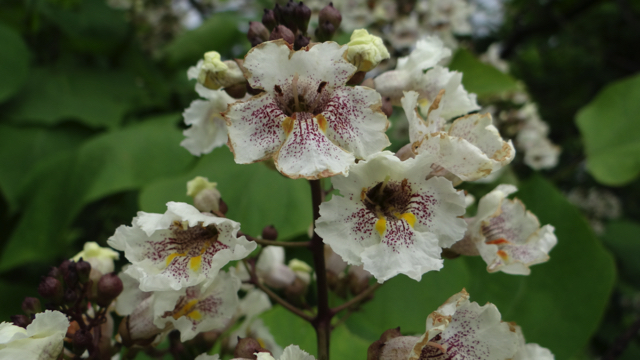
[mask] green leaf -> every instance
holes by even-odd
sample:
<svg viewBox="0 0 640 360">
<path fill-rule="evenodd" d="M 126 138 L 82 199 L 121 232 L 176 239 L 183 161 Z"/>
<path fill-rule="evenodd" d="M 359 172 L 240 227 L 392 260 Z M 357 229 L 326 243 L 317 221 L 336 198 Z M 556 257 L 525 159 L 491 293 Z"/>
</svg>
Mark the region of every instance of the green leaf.
<svg viewBox="0 0 640 360">
<path fill-rule="evenodd" d="M 640 234 L 640 224 L 628 221 L 617 221 L 607 224 L 606 231 L 602 237 L 605 244 L 613 252 L 617 259 L 617 263 L 621 271 L 621 277 L 640 288 L 640 264 L 637 256 L 640 252 L 640 239 L 637 234 Z"/>
<path fill-rule="evenodd" d="M 598 94 L 591 102 L 580 110 L 576 117 L 576 123 L 583 137 L 587 161 L 587 170 L 594 176 L 597 181 L 610 186 L 622 186 L 634 180 L 640 172 L 640 123 L 637 119 L 640 113 L 640 74 L 625 79 L 611 83 L 602 90 Z"/>
<path fill-rule="evenodd" d="M 269 329 L 277 344 L 284 348 L 292 344 L 297 345 L 303 350 L 315 356 L 317 353 L 316 334 L 314 329 L 311 324 L 295 315 L 277 304 L 270 310 L 260 315 L 264 323 Z M 336 357 L 337 360 L 343 357 Z"/>
<path fill-rule="evenodd" d="M 602 317 L 615 280 L 615 272 L 613 259 L 592 232 L 588 224 L 577 209 L 566 201 L 562 194 L 551 184 L 540 177 L 535 177 L 523 184 L 516 195 L 523 200 L 529 210 L 538 216 L 542 224 L 551 224 L 555 226 L 559 244 L 550 252 L 550 262 L 534 266 L 530 276 L 518 276 L 501 273 L 489 274 L 483 260 L 478 257 L 447 260 L 442 271 L 424 274 L 422 281 L 418 283 L 403 276 L 393 278 L 380 289 L 370 303 L 364 305 L 362 312 L 353 315 L 346 323 L 353 332 L 371 341 L 375 340 L 387 329 L 400 326 L 404 334 L 424 333 L 426 317 L 447 299 L 465 287 L 471 296 L 471 300 L 482 304 L 489 302 L 496 304 L 504 321 L 514 321 L 521 326 L 528 342 L 533 342 L 549 348 L 558 359 L 567 359 L 581 351 L 597 328 Z"/>
<path fill-rule="evenodd" d="M 384 331 L 400 326 L 403 334 L 417 334 L 425 331 L 425 325 L 427 316 L 443 303 L 452 295 L 458 292 L 469 283 L 469 274 L 464 263 L 458 260 L 446 260 L 443 269 L 439 272 L 430 272 L 423 275 L 422 281 L 418 282 L 403 275 L 397 276 L 386 282 L 375 294 L 373 301 L 364 305 L 363 311 L 355 313 L 346 321 L 350 330 L 372 342 L 378 339 Z"/>
<path fill-rule="evenodd" d="M 76 148 L 87 136 L 79 131 L 63 129 L 31 128 L 16 127 L 8 125 L 0 125 L 0 189 L 7 200 L 11 212 L 15 211 L 18 207 L 19 198 L 25 181 L 36 163 L 58 152 Z"/>
<path fill-rule="evenodd" d="M 187 173 L 168 179 L 160 180 L 145 186 L 140 196 L 140 206 L 143 211 L 162 213 L 166 211 L 166 201 L 180 201 L 192 203 L 191 199 L 186 196 L 186 182 L 197 176 L 203 176 L 217 183 L 223 199 L 229 207 L 227 217 L 241 223 L 243 233 L 259 235 L 265 226 L 274 225 L 278 231 L 281 240 L 306 232 L 312 223 L 312 216 L 309 183 L 302 179 L 292 180 L 284 177 L 274 170 L 269 169 L 264 163 L 241 165 L 235 163 L 232 155 L 227 147 L 222 147 L 203 157 L 199 160 L 196 167 Z"/>
<path fill-rule="evenodd" d="M 5 25 L 0 24 L 0 52 L 0 79 L 3 79 L 0 83 L 0 103 L 14 95 L 17 91 L 21 89 L 27 78 L 29 63 L 29 53 L 26 45 L 18 33 Z"/>
<path fill-rule="evenodd" d="M 459 49 L 454 55 L 451 62 L 448 66 L 451 70 L 455 70 L 463 73 L 462 83 L 467 91 L 475 93 L 481 98 L 485 97 L 498 96 L 505 93 L 520 90 L 520 87 L 517 81 L 509 75 L 501 72 L 492 66 L 481 62 L 471 53 L 467 50 L 463 49 Z"/>
<path fill-rule="evenodd" d="M 249 45 L 245 35 L 238 28 L 238 23 L 242 20 L 241 16 L 236 13 L 230 12 L 223 12 L 215 14 L 204 22 L 201 26 L 193 30 L 188 31 L 179 36 L 164 49 L 165 54 L 169 63 L 175 66 L 192 66 L 196 64 L 198 60 L 202 58 L 204 53 L 210 51 L 219 51 L 225 59 L 233 55 L 229 51 L 241 41 L 247 49 Z"/>
<path fill-rule="evenodd" d="M 24 93 L 9 110 L 7 118 L 15 123 L 26 124 L 54 125 L 67 120 L 76 120 L 92 128 L 117 127 L 122 121 L 125 113 L 134 106 L 135 102 L 141 91 L 136 85 L 134 77 L 124 72 L 102 72 L 87 70 L 54 70 L 41 68 L 32 70 Z"/>
<path fill-rule="evenodd" d="M 178 146 L 182 136 L 176 126 L 177 114 L 172 114 L 154 119 L 93 138 L 85 143 L 76 151 L 62 151 L 46 160 L 37 163 L 25 186 L 29 193 L 24 212 L 4 248 L 0 260 L 0 271 L 5 271 L 30 262 L 43 261 L 62 254 L 72 234 L 71 224 L 85 204 L 107 195 L 126 190 L 137 189 L 156 178 L 168 176 L 174 172 L 182 172 L 192 164 L 192 157 Z"/>
<path fill-rule="evenodd" d="M 533 266 L 531 275 L 524 277 L 501 273 L 491 274 L 486 272 L 486 264 L 479 258 L 466 259 L 472 278 L 467 289 L 471 295 L 471 299 L 481 304 L 488 301 L 496 304 L 505 321 L 514 321 L 520 325 L 528 342 L 534 342 L 550 349 L 557 359 L 567 359 L 577 354 L 584 348 L 601 321 L 615 281 L 615 268 L 613 258 L 597 239 L 581 213 L 550 183 L 540 176 L 536 176 L 522 184 L 515 196 L 522 200 L 528 209 L 537 216 L 542 224 L 553 224 L 559 243 L 550 253 L 551 259 L 546 263 Z"/>
</svg>

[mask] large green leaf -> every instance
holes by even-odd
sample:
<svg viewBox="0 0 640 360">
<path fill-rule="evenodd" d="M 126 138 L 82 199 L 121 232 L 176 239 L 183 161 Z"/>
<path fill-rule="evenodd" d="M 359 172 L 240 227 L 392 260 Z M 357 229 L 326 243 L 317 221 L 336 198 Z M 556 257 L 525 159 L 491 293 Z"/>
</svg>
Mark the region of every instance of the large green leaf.
<svg viewBox="0 0 640 360">
<path fill-rule="evenodd" d="M 638 119 L 640 112 L 640 74 L 635 76 L 609 84 L 596 96 L 594 100 L 580 110 L 575 118 L 584 140 L 588 171 L 600 182 L 607 185 L 616 186 L 624 185 L 637 177 L 640 171 L 640 123 Z"/>
<path fill-rule="evenodd" d="M 115 72 L 73 69 L 55 70 L 41 68 L 32 70 L 24 93 L 9 110 L 7 117 L 11 122 L 22 124 L 27 123 L 49 125 L 53 125 L 66 120 L 75 120 L 94 128 L 100 128 L 104 127 L 115 128 L 122 122 L 124 114 L 134 105 L 142 90 L 136 86 L 135 79 L 132 75 L 122 72 Z"/>
<path fill-rule="evenodd" d="M 519 90 L 520 88 L 516 80 L 509 75 L 501 72 L 492 66 L 481 62 L 470 52 L 464 49 L 459 49 L 454 55 L 448 67 L 452 70 L 455 70 L 463 73 L 462 83 L 467 91 L 475 93 L 480 97 L 486 97 L 497 96 L 506 93 Z"/>
<path fill-rule="evenodd" d="M 25 128 L 6 125 L 0 125 L 0 190 L 7 201 L 11 212 L 17 209 L 20 195 L 24 182 L 36 163 L 60 151 L 76 148 L 86 137 L 82 132 L 73 130 L 40 128 L 33 127 Z"/>
<path fill-rule="evenodd" d="M 195 65 L 205 52 L 212 51 L 217 51 L 226 57 L 231 56 L 230 50 L 240 42 L 248 46 L 248 42 L 245 35 L 238 28 L 238 24 L 241 18 L 237 13 L 231 12 L 222 12 L 215 14 L 211 17 L 199 27 L 193 30 L 188 31 L 179 36 L 165 48 L 165 54 L 169 63 L 178 66 L 188 66 Z"/>
<path fill-rule="evenodd" d="M 227 147 L 222 147 L 199 160 L 197 166 L 188 172 L 170 179 L 163 179 L 150 184 L 143 189 L 140 198 L 140 206 L 143 211 L 163 213 L 166 209 L 165 202 L 172 201 L 192 202 L 186 195 L 186 182 L 197 176 L 203 176 L 217 183 L 223 199 L 229 207 L 228 217 L 242 224 L 242 231 L 255 236 L 260 234 L 263 227 L 274 224 L 282 240 L 306 232 L 312 222 L 312 214 L 309 183 L 302 179 L 292 180 L 284 177 L 274 170 L 269 169 L 264 163 L 245 165 L 238 165 L 233 160 L 233 156 Z"/>
<path fill-rule="evenodd" d="M 621 277 L 640 288 L 640 262 L 638 262 L 638 254 L 640 254 L 640 224 L 628 221 L 616 221 L 607 225 L 603 238 L 604 243 L 610 248 L 618 260 L 617 264 L 621 271 Z"/>
<path fill-rule="evenodd" d="M 29 195 L 24 212 L 4 248 L 0 260 L 0 271 L 5 271 L 29 262 L 43 261 L 62 254 L 66 249 L 67 240 L 71 237 L 72 233 L 70 226 L 85 204 L 115 192 L 139 188 L 154 179 L 169 175 L 176 171 L 182 172 L 192 164 L 192 158 L 179 147 L 179 142 L 182 137 L 175 124 L 178 116 L 174 114 L 146 121 L 142 123 L 96 137 L 85 143 L 75 151 L 70 150 L 60 152 L 44 161 L 38 162 L 29 178 L 25 180 Z"/>
<path fill-rule="evenodd" d="M 537 343 L 552 350 L 558 359 L 567 359 L 582 350 L 597 327 L 603 314 L 615 280 L 614 264 L 610 255 L 599 242 L 578 210 L 566 201 L 560 192 L 551 184 L 540 177 L 535 177 L 523 184 L 517 195 L 533 213 L 537 214 L 542 224 L 555 225 L 559 243 L 551 252 L 551 261 L 533 267 L 531 276 L 515 276 L 502 273 L 490 274 L 486 271 L 486 264 L 479 258 L 462 258 L 446 261 L 442 271 L 426 274 L 421 282 L 417 283 L 402 276 L 392 279 L 379 290 L 371 303 L 365 305 L 362 312 L 354 315 L 347 323 L 354 332 L 372 341 L 389 328 L 400 326 L 405 334 L 424 332 L 425 317 L 450 296 L 465 287 L 471 295 L 471 300 L 482 304 L 489 302 L 496 304 L 505 321 L 514 321 L 521 325 L 528 341 Z"/>
<path fill-rule="evenodd" d="M 2 102 L 16 93 L 24 84 L 27 78 L 29 63 L 29 52 L 24 42 L 18 33 L 5 25 L 0 24 L 0 52 L 0 80 L 0 102 Z"/>
<path fill-rule="evenodd" d="M 297 345 L 303 350 L 315 356 L 317 352 L 316 334 L 314 329 L 309 323 L 286 310 L 280 306 L 275 306 L 273 309 L 261 315 L 262 319 L 273 335 L 277 343 L 284 348 L 292 344 Z M 366 358 L 367 350 L 371 342 L 351 332 L 346 326 L 342 325 L 332 331 L 330 343 L 330 357 L 334 359 L 362 359 Z"/>
</svg>

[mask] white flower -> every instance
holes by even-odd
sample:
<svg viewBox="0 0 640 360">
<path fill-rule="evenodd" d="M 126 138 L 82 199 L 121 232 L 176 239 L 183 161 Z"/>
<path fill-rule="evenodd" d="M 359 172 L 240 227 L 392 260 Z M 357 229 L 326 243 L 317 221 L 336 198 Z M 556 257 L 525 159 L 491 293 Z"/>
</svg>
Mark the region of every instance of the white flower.
<svg viewBox="0 0 640 360">
<path fill-rule="evenodd" d="M 183 116 L 185 124 L 191 126 L 184 130 L 183 135 L 187 137 L 179 144 L 194 155 L 198 156 L 209 153 L 214 149 L 227 143 L 228 137 L 226 123 L 221 113 L 227 109 L 227 105 L 236 101 L 223 90 L 205 90 L 200 93 L 207 95 L 207 100 L 194 100 L 187 109 L 183 112 Z"/>
<path fill-rule="evenodd" d="M 469 294 L 464 290 L 449 299 L 427 318 L 426 332 L 417 342 L 410 353 L 409 360 L 421 360 L 443 358 L 462 360 L 503 360 L 512 358 L 518 348 L 518 338 L 511 324 L 501 321 L 501 316 L 495 305 L 488 303 L 481 307 L 475 302 L 469 302 Z"/>
<path fill-rule="evenodd" d="M 389 145 L 389 141 L 384 132 L 389 125 L 386 116 L 380 111 L 381 101 L 380 95 L 374 90 L 362 86 L 350 87 L 344 86 L 357 69 L 342 57 L 347 49 L 331 41 L 293 52 L 283 40 L 262 43 L 249 51 L 243 64 L 251 87 L 264 90 L 264 92 L 246 101 L 233 103 L 225 114 L 229 131 L 229 145 L 234 153 L 236 163 L 244 164 L 273 158 L 277 169 L 287 177 L 316 179 L 337 174 L 346 174 L 356 158 L 365 158 Z"/>
<path fill-rule="evenodd" d="M 536 170 L 553 168 L 557 165 L 559 156 L 561 151 L 560 147 L 552 143 L 548 138 L 549 129 L 547 124 L 541 119 L 536 106 L 534 103 L 526 103 L 517 113 L 517 118 L 521 119 L 524 123 L 517 133 L 516 140 L 517 147 L 525 152 L 524 160 L 525 164 Z"/>
<path fill-rule="evenodd" d="M 413 144 L 413 152 L 417 154 L 424 153 L 436 156 L 434 174 L 443 175 L 451 174 L 465 181 L 472 181 L 485 177 L 501 168 L 512 161 L 515 155 L 515 150 L 511 141 L 505 142 L 501 137 L 497 129 L 492 124 L 491 115 L 474 114 L 456 119 L 446 132 L 442 122 L 432 118 L 432 111 L 439 111 L 440 103 L 438 99 L 433 103 L 427 118 L 428 122 L 423 120 L 415 109 L 418 97 L 416 92 L 410 91 L 405 94 L 402 103 L 410 125 L 410 137 Z"/>
<path fill-rule="evenodd" d="M 557 244 L 557 239 L 554 233 L 554 227 L 550 225 L 541 226 L 535 215 L 525 209 L 524 205 L 517 199 L 511 200 L 506 197 L 517 190 L 513 185 L 500 185 L 494 190 L 480 199 L 476 216 L 470 220 L 467 236 L 475 243 L 481 256 L 488 265 L 487 269 L 489 272 L 502 271 L 509 274 L 530 275 L 529 266 L 545 262 L 549 259 L 548 252 Z"/>
<path fill-rule="evenodd" d="M 220 272 L 208 287 L 202 285 L 194 286 L 178 291 L 154 291 L 153 311 L 154 315 L 154 324 L 159 328 L 163 328 L 170 322 L 181 334 L 181 341 L 186 341 L 191 339 L 201 332 L 224 328 L 233 316 L 238 305 L 238 299 L 237 292 L 240 286 L 240 281 L 234 276 L 225 272 Z"/>
<path fill-rule="evenodd" d="M 366 72 L 371 70 L 377 66 L 381 61 L 390 57 L 389 53 L 380 37 L 369 34 L 367 30 L 363 29 L 358 29 L 353 31 L 349 44 L 348 42 L 347 60 L 358 67 L 358 71 L 362 71 Z"/>
<path fill-rule="evenodd" d="M 440 177 L 433 177 L 427 180 L 424 169 L 432 166 L 431 157 L 425 155 L 402 161 L 389 152 L 383 152 L 353 166 L 348 177 L 340 176 L 332 178 L 333 185 L 343 196 L 336 196 L 320 206 L 320 217 L 316 222 L 316 231 L 335 252 L 351 265 L 361 265 L 381 282 L 402 273 L 418 281 L 425 272 L 442 268 L 441 248 L 450 246 L 462 237 L 466 228 L 466 222 L 458 217 L 464 213 L 464 194 L 455 190 L 450 181 Z"/>
<path fill-rule="evenodd" d="M 240 227 L 239 223 L 198 211 L 195 207 L 184 203 L 169 202 L 166 214 L 156 214 L 141 212 L 132 221 L 133 227 L 121 225 L 108 240 L 109 245 L 118 250 L 124 251 L 127 259 L 133 263 L 125 272 L 140 282 L 140 289 L 144 291 L 178 290 L 205 282 L 210 283 L 220 269 L 230 261 L 244 258 L 255 249 L 256 243 L 247 241 L 244 236 L 236 237 Z"/>
<path fill-rule="evenodd" d="M 77 262 L 81 258 L 91 264 L 92 269 L 96 270 L 103 274 L 114 272 L 114 260 L 119 259 L 119 253 L 107 248 L 100 247 L 96 242 L 86 242 L 83 247 L 83 250 L 73 257 L 72 260 Z"/>
<path fill-rule="evenodd" d="M 382 74 L 374 79 L 375 88 L 382 96 L 390 98 L 392 104 L 399 105 L 405 91 L 418 91 L 421 109 L 427 110 L 436 99 L 441 90 L 445 90 L 440 106 L 440 115 L 445 119 L 450 119 L 457 116 L 463 115 L 480 108 L 477 103 L 475 94 L 469 94 L 462 85 L 462 73 L 451 71 L 437 64 L 443 59 L 450 56 L 451 51 L 443 46 L 442 42 L 436 37 L 431 37 L 419 41 L 409 56 L 399 59 L 395 70 L 389 71 Z M 426 73 L 422 72 L 429 69 Z"/>
<path fill-rule="evenodd" d="M 70 324 L 67 316 L 57 311 L 46 310 L 44 313 L 39 313 L 35 315 L 35 319 L 28 325 L 26 329 L 6 322 L 0 323 L 0 359 L 6 359 L 43 360 L 53 360 L 57 359 L 63 349 L 63 340 Z"/>
<path fill-rule="evenodd" d="M 300 349 L 300 347 L 296 345 L 290 345 L 284 349 L 282 356 L 279 357 L 279 360 L 315 360 L 315 357 Z M 257 360 L 277 360 L 268 353 L 262 352 L 257 354 Z"/>
</svg>

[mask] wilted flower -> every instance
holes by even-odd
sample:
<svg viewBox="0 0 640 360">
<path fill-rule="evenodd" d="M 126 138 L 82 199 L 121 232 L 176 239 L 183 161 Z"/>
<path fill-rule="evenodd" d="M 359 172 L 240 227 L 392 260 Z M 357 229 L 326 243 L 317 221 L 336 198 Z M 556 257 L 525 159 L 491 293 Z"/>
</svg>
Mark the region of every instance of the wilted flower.
<svg viewBox="0 0 640 360">
<path fill-rule="evenodd" d="M 184 203 L 169 202 L 166 214 L 154 214 L 141 212 L 132 220 L 133 227 L 121 225 L 108 240 L 109 245 L 118 250 L 124 251 L 127 258 L 133 263 L 125 272 L 140 282 L 140 289 L 144 291 L 178 290 L 205 282 L 211 282 L 221 268 L 230 261 L 245 258 L 256 246 L 255 242 L 248 242 L 245 237 L 236 237 L 241 224 L 198 211 L 195 207 Z"/>
<path fill-rule="evenodd" d="M 548 252 L 557 244 L 557 239 L 554 233 L 554 226 L 548 225 L 541 227 L 537 217 L 525 208 L 524 204 L 517 199 L 511 200 L 506 197 L 517 190 L 513 185 L 499 185 L 496 189 L 480 199 L 477 214 L 474 218 L 467 220 L 470 222 L 466 236 L 474 242 L 480 254 L 486 263 L 488 272 L 502 271 L 511 274 L 526 275 L 530 274 L 529 266 L 545 262 L 549 259 Z"/>
<path fill-rule="evenodd" d="M 57 359 L 63 349 L 63 340 L 70 324 L 67 316 L 58 311 L 52 311 L 48 310 L 43 313 L 39 313 L 35 315 L 35 319 L 28 325 L 26 329 L 6 322 L 0 323 L 0 358 L 5 359 L 28 359 L 51 360 Z"/>
<path fill-rule="evenodd" d="M 419 281 L 423 273 L 442 268 L 441 248 L 450 246 L 462 237 L 466 228 L 466 222 L 457 217 L 465 213 L 464 194 L 455 190 L 449 180 L 439 177 L 426 178 L 425 168 L 429 170 L 433 159 L 427 155 L 401 161 L 389 152 L 383 152 L 353 166 L 349 176 L 337 176 L 332 179 L 333 185 L 343 196 L 336 196 L 320 206 L 320 217 L 316 222 L 316 231 L 335 252 L 351 265 L 361 265 L 381 282 L 401 273 Z"/>
<path fill-rule="evenodd" d="M 287 177 L 316 179 L 342 173 L 346 174 L 356 158 L 365 158 L 387 146 L 389 142 L 384 132 L 389 124 L 384 114 L 379 110 L 381 105 L 380 95 L 374 90 L 364 87 L 346 87 L 346 83 L 356 71 L 356 67 L 345 60 L 343 56 L 347 48 L 331 42 L 314 45 L 295 52 L 283 41 L 273 41 L 261 44 L 250 50 L 245 59 L 244 65 L 250 86 L 265 91 L 248 100 L 231 104 L 225 115 L 229 127 L 229 145 L 233 152 L 237 163 L 245 164 L 273 158 L 277 169 Z"/>
</svg>

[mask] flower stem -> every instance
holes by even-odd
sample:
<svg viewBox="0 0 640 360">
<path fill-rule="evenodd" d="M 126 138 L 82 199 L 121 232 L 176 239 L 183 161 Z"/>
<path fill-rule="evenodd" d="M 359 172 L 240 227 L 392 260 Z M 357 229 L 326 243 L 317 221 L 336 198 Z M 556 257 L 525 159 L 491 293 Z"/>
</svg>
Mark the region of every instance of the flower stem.
<svg viewBox="0 0 640 360">
<path fill-rule="evenodd" d="M 292 247 L 310 247 L 310 241 L 299 242 L 301 241 L 293 242 L 275 241 L 256 238 L 246 234 L 238 232 L 238 236 L 245 236 L 248 240 L 253 241 L 261 245 L 266 246 L 271 246 Z"/>
<path fill-rule="evenodd" d="M 333 315 L 328 304 L 328 289 L 325 265 L 324 246 L 322 239 L 318 234 L 314 232 L 310 247 L 312 252 L 317 280 L 318 308 L 317 316 L 311 321 L 316 331 L 317 336 L 318 360 L 329 360 L 329 349 L 331 330 L 331 319 Z M 320 216 L 319 211 L 319 207 L 323 200 L 324 195 L 321 180 L 311 180 L 310 183 L 312 195 L 313 217 L 315 222 Z"/>
<path fill-rule="evenodd" d="M 377 283 L 371 286 L 370 286 L 364 291 L 348 301 L 332 309 L 331 310 L 332 314 L 334 315 L 338 313 L 343 310 L 347 309 L 352 306 L 360 303 L 378 289 L 382 284 Z"/>
</svg>

